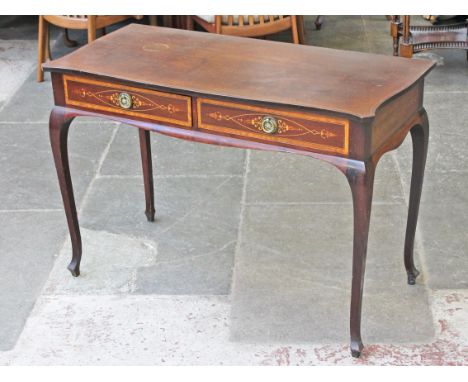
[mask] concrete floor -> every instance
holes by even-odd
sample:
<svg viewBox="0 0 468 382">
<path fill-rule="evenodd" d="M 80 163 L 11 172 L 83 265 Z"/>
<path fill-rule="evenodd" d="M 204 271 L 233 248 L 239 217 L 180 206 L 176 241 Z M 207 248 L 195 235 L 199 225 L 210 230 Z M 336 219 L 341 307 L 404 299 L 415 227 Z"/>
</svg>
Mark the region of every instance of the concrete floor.
<svg viewBox="0 0 468 382">
<path fill-rule="evenodd" d="M 363 340 L 367 346 L 360 360 L 351 359 L 348 349 L 348 312 L 351 276 L 352 220 L 351 198 L 345 178 L 331 166 L 305 157 L 196 144 L 152 134 L 157 218 L 154 224 L 146 222 L 137 135 L 135 128 L 101 120 L 77 119 L 70 132 L 70 160 L 82 230 L 84 249 L 81 277 L 73 279 L 65 268 L 70 256 L 70 246 L 48 139 L 48 115 L 53 102 L 49 76 L 42 85 L 35 82 L 36 34 L 34 18 L 0 19 L 0 74 L 4 82 L 0 94 L 0 316 L 0 365 L 48 364 L 249 365 L 326 364 L 468 365 L 468 214 L 466 134 L 468 115 L 468 65 L 463 51 L 434 51 L 430 54 L 441 63 L 426 80 L 425 104 L 431 124 L 431 136 L 415 258 L 422 274 L 415 286 L 407 286 L 402 255 L 411 164 L 411 144 L 408 138 L 399 149 L 382 157 L 376 177 L 363 307 Z M 326 17 L 321 32 L 314 29 L 313 17 L 306 17 L 308 44 L 391 55 L 392 51 L 386 17 Z M 53 32 L 53 51 L 58 55 L 68 53 L 57 30 Z M 290 41 L 287 33 L 273 36 L 273 40 Z"/>
</svg>

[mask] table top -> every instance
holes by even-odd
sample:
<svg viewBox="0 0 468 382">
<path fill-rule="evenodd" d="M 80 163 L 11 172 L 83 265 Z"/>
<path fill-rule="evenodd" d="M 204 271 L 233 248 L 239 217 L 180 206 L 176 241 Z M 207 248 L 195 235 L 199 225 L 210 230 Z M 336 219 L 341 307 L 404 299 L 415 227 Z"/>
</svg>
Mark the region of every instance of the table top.
<svg viewBox="0 0 468 382">
<path fill-rule="evenodd" d="M 145 85 L 198 93 L 331 111 L 355 116 L 359 118 L 373 117 L 379 106 L 408 88 L 429 72 L 435 63 L 429 60 L 414 59 L 347 51 L 238 37 L 224 36 L 209 33 L 131 24 L 105 36 L 63 57 L 43 65 L 45 71 L 88 74 Z"/>
</svg>

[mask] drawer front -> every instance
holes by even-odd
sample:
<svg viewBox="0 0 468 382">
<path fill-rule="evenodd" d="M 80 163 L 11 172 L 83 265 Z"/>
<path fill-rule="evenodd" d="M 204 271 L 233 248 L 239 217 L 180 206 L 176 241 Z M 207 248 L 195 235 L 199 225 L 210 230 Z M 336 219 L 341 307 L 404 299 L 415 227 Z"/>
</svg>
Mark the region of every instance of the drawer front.
<svg viewBox="0 0 468 382">
<path fill-rule="evenodd" d="M 215 100 L 199 98 L 197 99 L 198 129 L 245 138 L 249 138 L 267 143 L 273 143 L 279 145 L 285 145 L 310 151 L 321 151 L 346 155 L 349 151 L 349 122 L 345 119 L 324 117 L 310 113 L 294 112 L 258 107 Z"/>
<path fill-rule="evenodd" d="M 186 96 L 179 95 L 143 89 L 84 78 L 64 75 L 64 85 L 65 101 L 67 105 L 76 106 L 87 109 L 105 111 L 118 114 L 122 114 L 130 117 L 145 118 L 151 120 L 170 123 L 186 127 L 192 127 L 192 119 L 191 98 Z"/>
</svg>

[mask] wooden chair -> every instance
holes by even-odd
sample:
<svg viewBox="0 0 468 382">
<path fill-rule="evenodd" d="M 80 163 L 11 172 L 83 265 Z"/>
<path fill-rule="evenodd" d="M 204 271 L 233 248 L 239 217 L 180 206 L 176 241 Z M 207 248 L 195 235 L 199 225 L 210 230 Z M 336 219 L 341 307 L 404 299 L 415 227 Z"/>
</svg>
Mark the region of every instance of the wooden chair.
<svg viewBox="0 0 468 382">
<path fill-rule="evenodd" d="M 293 42 L 296 44 L 300 44 L 304 43 L 304 28 L 303 17 L 294 15 L 286 16 L 281 15 L 275 16 L 254 15 L 242 16 L 225 15 L 207 16 L 193 16 L 187 16 L 187 29 L 193 29 L 194 23 L 199 25 L 208 32 L 229 35 L 249 37 L 259 37 L 268 35 L 287 30 L 291 30 Z"/>
<path fill-rule="evenodd" d="M 105 32 L 104 28 L 120 22 L 130 18 L 140 19 L 144 16 L 112 15 L 96 16 L 74 15 L 43 15 L 39 17 L 38 42 L 38 58 L 37 81 L 42 82 L 44 77 L 41 65 L 46 59 L 50 59 L 49 34 L 49 24 L 51 24 L 65 29 L 65 41 L 68 46 L 73 46 L 77 44 L 68 38 L 68 29 L 72 29 L 87 30 L 88 38 L 88 42 L 96 40 L 96 33 L 99 28 Z M 150 18 L 152 25 L 155 20 Z"/>
<path fill-rule="evenodd" d="M 409 58 L 415 53 L 431 49 L 463 49 L 467 51 L 467 60 L 468 58 L 468 19 L 465 22 L 453 24 L 436 26 L 420 26 L 410 25 L 410 15 L 404 15 L 401 21 L 400 15 L 393 15 L 391 23 L 391 35 L 393 39 L 393 54 Z"/>
</svg>

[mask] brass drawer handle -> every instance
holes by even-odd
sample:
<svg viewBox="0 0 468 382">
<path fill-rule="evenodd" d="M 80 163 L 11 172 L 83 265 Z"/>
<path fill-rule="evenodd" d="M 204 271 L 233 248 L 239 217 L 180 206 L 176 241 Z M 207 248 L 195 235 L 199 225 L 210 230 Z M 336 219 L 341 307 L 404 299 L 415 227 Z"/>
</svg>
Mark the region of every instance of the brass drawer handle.
<svg viewBox="0 0 468 382">
<path fill-rule="evenodd" d="M 264 116 L 262 120 L 261 127 L 262 131 L 268 134 L 275 134 L 278 130 L 278 124 L 276 118 L 269 116 Z"/>
<path fill-rule="evenodd" d="M 119 104 L 122 108 L 127 109 L 131 109 L 132 105 L 132 97 L 127 93 L 120 93 L 118 98 Z"/>
</svg>

